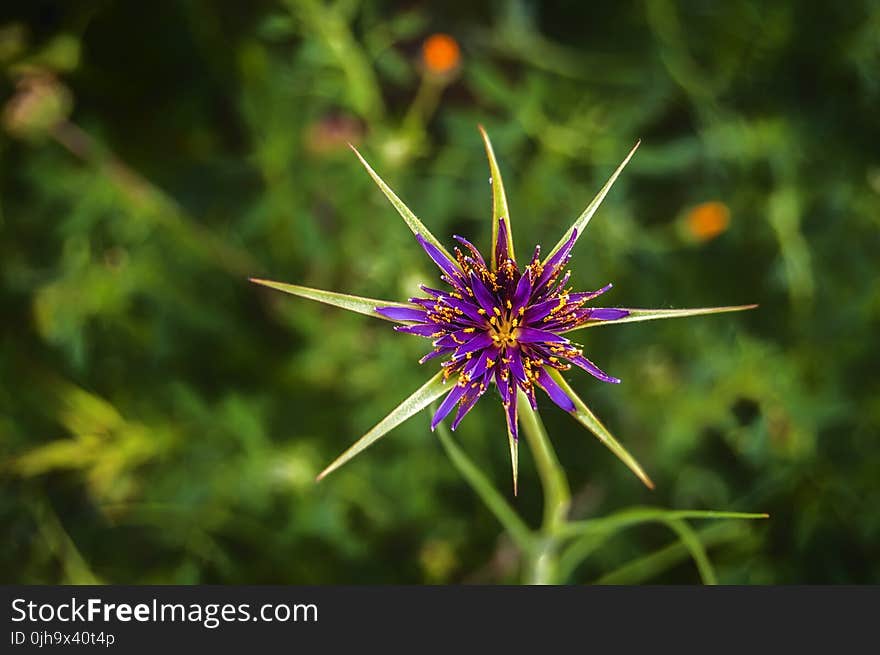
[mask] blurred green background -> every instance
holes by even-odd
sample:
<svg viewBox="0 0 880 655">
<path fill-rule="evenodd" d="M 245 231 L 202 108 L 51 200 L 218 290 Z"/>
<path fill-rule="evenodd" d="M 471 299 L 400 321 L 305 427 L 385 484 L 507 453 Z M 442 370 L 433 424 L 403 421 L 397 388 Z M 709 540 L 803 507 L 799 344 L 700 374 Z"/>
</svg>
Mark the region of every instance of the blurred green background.
<svg viewBox="0 0 880 655">
<path fill-rule="evenodd" d="M 880 120 L 880 5 L 876 2 L 425 2 L 50 2 L 35 0 L 0 7 L 0 505 L 2 581 L 37 583 L 379 583 L 516 582 L 520 564 L 507 536 L 454 469 L 421 414 L 317 486 L 313 476 L 430 375 L 437 363 L 417 364 L 427 342 L 393 332 L 387 324 L 253 286 L 249 275 L 387 299 L 405 299 L 437 272 L 345 145 L 352 141 L 438 237 L 460 233 L 488 248 L 491 201 L 478 122 L 491 134 L 506 182 L 518 248 L 554 244 L 639 137 L 643 144 L 575 249 L 573 282 L 582 290 L 614 282 L 607 304 L 663 308 L 760 302 L 754 312 L 619 326 L 580 334 L 590 357 L 624 384 L 604 385 L 585 374 L 571 374 L 573 385 L 658 482 L 650 493 L 597 441 L 544 397 L 544 419 L 574 488 L 573 517 L 589 519 L 633 504 L 770 512 L 770 521 L 714 524 L 702 534 L 722 583 L 880 583 L 880 338 Z M 500 404 L 486 399 L 463 423 L 455 438 L 509 498 L 509 456 Z M 589 582 L 669 546 L 669 531 L 649 525 L 620 533 L 577 570 L 570 582 Z M 534 524 L 541 514 L 541 492 L 529 452 L 523 449 L 517 509 Z M 699 578 L 682 553 L 624 581 L 689 583 Z M 429 41 L 438 32 L 457 41 Z"/>
</svg>

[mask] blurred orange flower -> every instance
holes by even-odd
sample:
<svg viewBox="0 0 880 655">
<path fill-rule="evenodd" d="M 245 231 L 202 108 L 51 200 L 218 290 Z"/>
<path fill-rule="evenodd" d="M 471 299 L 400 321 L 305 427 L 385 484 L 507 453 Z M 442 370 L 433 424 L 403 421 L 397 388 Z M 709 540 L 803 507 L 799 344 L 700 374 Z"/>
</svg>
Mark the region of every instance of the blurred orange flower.
<svg viewBox="0 0 880 655">
<path fill-rule="evenodd" d="M 448 74 L 456 69 L 460 62 L 460 49 L 456 39 L 446 34 L 438 33 L 432 35 L 425 40 L 422 50 L 422 60 L 428 72 L 440 75 Z"/>
<path fill-rule="evenodd" d="M 698 204 L 690 210 L 685 218 L 688 231 L 692 237 L 701 242 L 705 242 L 715 238 L 726 231 L 729 224 L 730 216 L 729 208 L 724 203 L 717 201 L 712 201 Z"/>
</svg>

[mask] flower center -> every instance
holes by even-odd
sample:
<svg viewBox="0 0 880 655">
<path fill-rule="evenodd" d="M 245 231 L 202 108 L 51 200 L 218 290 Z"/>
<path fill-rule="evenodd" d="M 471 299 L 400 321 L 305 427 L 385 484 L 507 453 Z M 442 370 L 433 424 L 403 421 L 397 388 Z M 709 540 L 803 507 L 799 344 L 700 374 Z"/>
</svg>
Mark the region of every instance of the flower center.
<svg viewBox="0 0 880 655">
<path fill-rule="evenodd" d="M 490 335 L 494 343 L 498 346 L 515 346 L 520 321 L 520 317 L 511 317 L 508 312 L 502 312 L 497 308 L 495 308 L 495 315 L 490 317 L 489 321 L 491 328 Z"/>
</svg>

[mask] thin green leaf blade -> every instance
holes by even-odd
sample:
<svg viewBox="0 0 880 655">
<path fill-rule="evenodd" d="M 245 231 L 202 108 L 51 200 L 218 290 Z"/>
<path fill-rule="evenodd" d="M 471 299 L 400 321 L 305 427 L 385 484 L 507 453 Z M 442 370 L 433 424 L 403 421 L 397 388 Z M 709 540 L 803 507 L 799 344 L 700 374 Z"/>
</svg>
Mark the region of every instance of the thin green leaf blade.
<svg viewBox="0 0 880 655">
<path fill-rule="evenodd" d="M 446 386 L 443 379 L 443 372 L 440 371 L 393 410 L 383 419 L 335 460 L 316 477 L 319 481 L 346 463 L 393 429 L 407 420 L 426 407 L 445 393 L 449 391 L 450 387 Z"/>
<path fill-rule="evenodd" d="M 770 516 L 765 513 L 721 511 L 713 510 L 671 510 L 663 508 L 638 506 L 621 510 L 605 517 L 583 521 L 569 521 L 558 532 L 559 537 L 564 539 L 575 538 L 560 556 L 559 569 L 563 580 L 567 578 L 582 561 L 608 541 L 611 537 L 621 530 L 647 523 L 656 522 L 668 524 L 675 521 L 710 519 L 724 521 L 733 519 L 744 520 L 766 519 Z"/>
<path fill-rule="evenodd" d="M 670 529 L 674 531 L 678 536 L 681 542 L 688 550 L 697 568 L 703 584 L 708 585 L 717 585 L 717 577 L 713 567 L 704 546 L 696 532 L 683 520 L 669 520 L 666 523 Z"/>
<path fill-rule="evenodd" d="M 393 322 L 400 322 L 381 315 L 375 311 L 375 307 L 382 307 L 391 306 L 405 308 L 413 308 L 410 304 L 362 297 L 317 289 L 279 282 L 255 278 L 249 278 L 251 282 L 300 297 L 312 300 L 361 314 L 367 315 Z"/>
<path fill-rule="evenodd" d="M 689 550 L 681 540 L 677 540 L 658 551 L 631 561 L 599 578 L 592 584 L 607 585 L 638 584 L 655 577 L 662 572 L 677 564 L 689 554 Z M 701 544 L 704 549 L 735 541 L 741 539 L 745 536 L 742 526 L 731 523 L 723 523 L 708 526 L 697 533 Z"/>
<path fill-rule="evenodd" d="M 575 404 L 575 410 L 571 413 L 574 418 L 592 432 L 613 453 L 650 489 L 654 489 L 654 484 L 637 461 L 615 438 L 590 410 L 581 398 L 577 395 L 558 370 L 547 368 L 548 372 Z"/>
<path fill-rule="evenodd" d="M 453 262 L 457 261 L 444 247 L 441 243 L 405 204 L 373 169 L 353 145 L 349 144 L 361 163 L 381 190 L 404 220 L 413 233 L 421 236 L 436 247 Z"/>
<path fill-rule="evenodd" d="M 707 510 L 675 510 L 653 507 L 632 507 L 601 518 L 584 521 L 575 521 L 567 523 L 561 533 L 565 536 L 570 536 L 609 533 L 613 533 L 624 528 L 648 522 L 662 522 L 680 520 L 759 520 L 769 518 L 769 514 L 760 512 L 746 512 Z"/>
<path fill-rule="evenodd" d="M 758 304 L 749 304 L 745 305 L 713 307 L 677 309 L 651 309 L 629 308 L 614 308 L 629 311 L 629 315 L 620 319 L 589 321 L 565 332 L 570 332 L 591 327 L 653 320 L 725 313 L 743 311 L 758 308 Z"/>
<path fill-rule="evenodd" d="M 618 177 L 635 153 L 641 142 L 639 139 L 623 161 L 614 172 L 602 188 L 570 228 L 565 233 L 550 252 L 546 255 L 545 262 L 557 252 L 568 240 L 571 236 L 573 231 L 577 230 L 577 240 L 583 233 L 584 229 L 593 216 L 616 181 Z"/>
<path fill-rule="evenodd" d="M 504 218 L 507 223 L 507 246 L 511 258 L 515 259 L 512 229 L 507 200 L 502 178 L 490 139 L 483 126 L 479 124 L 478 128 L 483 139 L 490 169 L 490 183 L 492 188 L 493 204 L 491 266 L 494 271 L 496 267 L 497 242 L 499 235 L 499 219 Z"/>
</svg>

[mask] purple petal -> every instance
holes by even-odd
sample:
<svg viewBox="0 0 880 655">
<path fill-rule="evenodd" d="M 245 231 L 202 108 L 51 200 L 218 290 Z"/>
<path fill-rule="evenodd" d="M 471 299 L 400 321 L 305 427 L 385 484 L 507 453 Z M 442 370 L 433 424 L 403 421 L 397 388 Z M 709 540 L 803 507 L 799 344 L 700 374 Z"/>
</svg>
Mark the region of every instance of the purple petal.
<svg viewBox="0 0 880 655">
<path fill-rule="evenodd" d="M 574 228 L 571 235 L 566 243 L 545 263 L 543 272 L 538 282 L 535 286 L 539 288 L 545 284 L 558 272 L 559 268 L 566 263 L 574 244 L 577 239 L 578 233 Z"/>
<path fill-rule="evenodd" d="M 502 377 L 502 368 L 500 364 L 495 367 L 495 377 L 496 385 L 500 398 L 505 405 L 509 402 L 511 395 L 511 386 L 509 383 L 509 376 L 506 382 Z"/>
<path fill-rule="evenodd" d="M 614 308 L 591 308 L 588 317 L 591 320 L 596 320 L 611 321 L 626 317 L 631 313 L 627 310 Z"/>
<path fill-rule="evenodd" d="M 483 351 L 479 357 L 473 358 L 465 365 L 462 372 L 470 377 L 470 379 L 474 381 L 478 378 L 484 375 L 488 367 L 488 360 L 490 357 L 490 349 L 483 349 Z"/>
<path fill-rule="evenodd" d="M 472 290 L 477 301 L 482 308 L 491 315 L 494 309 L 499 306 L 498 299 L 495 294 L 491 292 L 485 284 L 475 273 L 471 272 L 469 276 Z"/>
<path fill-rule="evenodd" d="M 420 285 L 421 289 L 430 295 L 436 298 L 446 295 L 446 292 L 428 287 L 425 285 Z"/>
<path fill-rule="evenodd" d="M 488 387 L 488 382 L 491 374 L 486 374 L 482 379 L 470 384 L 460 404 L 454 420 L 450 428 L 454 431 L 457 428 L 463 418 L 473 407 L 479 399 L 485 392 Z M 476 383 L 477 387 L 472 386 Z"/>
<path fill-rule="evenodd" d="M 505 408 L 505 412 L 508 429 L 514 440 L 518 440 L 518 427 L 517 404 L 517 394 L 513 393 L 511 396 L 510 401 Z"/>
<path fill-rule="evenodd" d="M 518 282 L 514 294 L 512 302 L 512 311 L 515 316 L 519 311 L 520 309 L 525 306 L 531 296 L 532 286 L 529 275 L 523 273 Z"/>
<path fill-rule="evenodd" d="M 460 277 L 461 273 L 460 270 L 442 251 L 432 244 L 419 234 L 415 237 L 429 256 L 437 265 L 443 271 L 452 278 Z"/>
<path fill-rule="evenodd" d="M 486 268 L 486 264 L 481 254 L 477 248 L 470 242 L 466 239 L 462 237 L 457 235 L 453 235 L 454 239 L 466 247 L 471 253 L 476 261 L 484 268 Z"/>
<path fill-rule="evenodd" d="M 519 350 L 507 350 L 506 356 L 510 359 L 508 366 L 515 379 L 521 382 L 525 382 L 526 378 L 525 371 L 522 362 L 521 354 Z"/>
<path fill-rule="evenodd" d="M 589 292 L 582 292 L 570 294 L 570 302 L 585 302 L 605 293 L 614 286 L 610 283 L 595 291 Z"/>
<path fill-rule="evenodd" d="M 500 268 L 505 261 L 509 258 L 508 243 L 508 230 L 504 216 L 498 218 L 498 232 L 496 246 L 496 266 Z"/>
<path fill-rule="evenodd" d="M 447 395 L 432 418 L 431 425 L 432 432 L 436 427 L 450 412 L 467 389 L 461 385 L 457 384 Z"/>
<path fill-rule="evenodd" d="M 549 331 L 526 327 L 520 327 L 514 333 L 516 341 L 521 343 L 544 342 L 568 343 L 568 339 Z"/>
<path fill-rule="evenodd" d="M 465 357 L 466 354 L 489 347 L 493 344 L 493 340 L 489 334 L 485 332 L 479 332 L 466 343 L 458 347 L 453 355 L 453 359 L 459 359 Z"/>
<path fill-rule="evenodd" d="M 571 399 L 562 389 L 549 375 L 542 366 L 538 369 L 537 382 L 557 405 L 567 412 L 571 412 L 575 410 L 575 405 Z"/>
<path fill-rule="evenodd" d="M 610 383 L 617 384 L 621 383 L 620 379 L 611 376 L 605 373 L 589 360 L 582 356 L 578 356 L 570 359 L 571 362 L 585 370 L 598 379 Z"/>
<path fill-rule="evenodd" d="M 460 329 L 449 334 L 444 335 L 436 341 L 434 345 L 442 348 L 455 349 L 471 340 L 475 336 L 475 332 L 472 328 L 470 331 L 465 331 L 468 329 Z"/>
<path fill-rule="evenodd" d="M 533 323 L 541 320 L 550 314 L 550 313 L 555 307 L 559 305 L 559 298 L 552 298 L 552 299 L 532 305 L 526 311 L 523 317 L 525 323 Z"/>
<path fill-rule="evenodd" d="M 374 308 L 377 313 L 393 320 L 400 321 L 408 321 L 425 322 L 427 319 L 427 313 L 422 309 L 393 306 L 379 307 Z"/>
<path fill-rule="evenodd" d="M 479 313 L 479 307 L 475 304 L 467 300 L 460 299 L 450 296 L 443 296 L 438 301 L 454 309 L 460 310 L 462 314 L 480 326 L 487 326 L 487 320 L 485 315 Z"/>
<path fill-rule="evenodd" d="M 421 358 L 419 360 L 419 364 L 423 364 L 428 361 L 432 359 L 445 354 L 449 352 L 450 349 L 441 348 L 437 348 L 430 352 Z"/>
<path fill-rule="evenodd" d="M 442 327 L 436 324 L 418 324 L 414 325 L 401 325 L 393 327 L 397 331 L 427 337 L 434 337 L 444 333 L 444 331 Z"/>
</svg>

